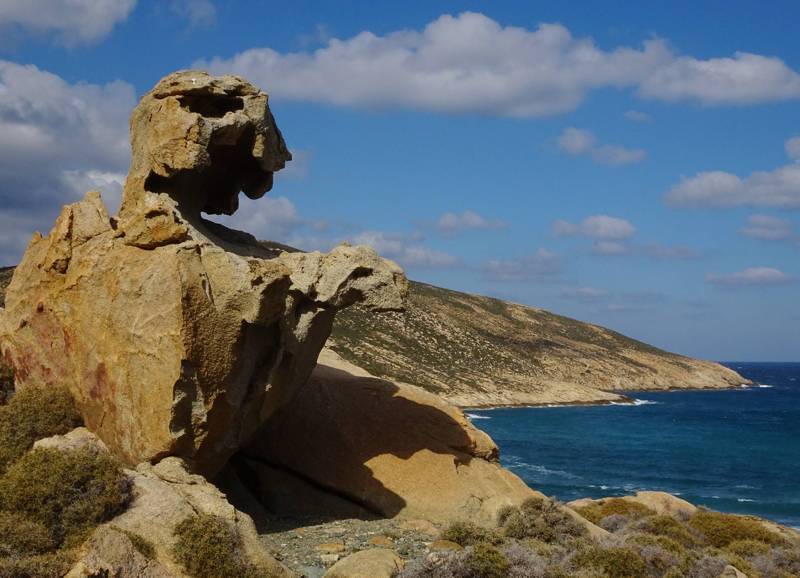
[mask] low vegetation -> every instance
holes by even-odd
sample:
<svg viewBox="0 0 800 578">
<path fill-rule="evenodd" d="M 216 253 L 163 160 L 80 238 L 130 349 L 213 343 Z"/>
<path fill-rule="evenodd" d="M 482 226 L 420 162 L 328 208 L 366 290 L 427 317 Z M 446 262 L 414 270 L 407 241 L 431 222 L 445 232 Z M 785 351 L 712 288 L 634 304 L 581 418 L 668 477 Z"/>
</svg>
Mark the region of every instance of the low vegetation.
<svg viewBox="0 0 800 578">
<path fill-rule="evenodd" d="M 32 447 L 34 441 L 42 438 L 66 433 L 82 423 L 71 396 L 67 390 L 63 388 L 28 386 L 13 394 L 5 405 L 0 406 L 0 474 Z"/>
<path fill-rule="evenodd" d="M 398 574 L 398 578 L 493 578 L 497 576 L 512 578 L 719 578 L 729 565 L 747 574 L 749 578 L 800 578 L 800 539 L 792 541 L 772 531 L 756 519 L 701 510 L 690 516 L 667 517 L 632 501 L 613 498 L 590 504 L 579 509 L 591 521 L 609 530 L 608 536 L 600 539 L 590 539 L 584 525 L 576 522 L 556 500 L 530 499 L 517 508 L 507 508 L 501 511 L 496 530 L 487 530 L 463 523 L 453 525 L 443 531 L 442 537 L 466 546 L 463 551 L 442 553 L 411 562 Z"/>
<path fill-rule="evenodd" d="M 627 518 L 640 518 L 653 515 L 655 512 L 642 504 L 620 498 L 611 498 L 603 500 L 597 501 L 585 506 L 576 509 L 581 516 L 594 523 L 599 525 L 603 519 L 613 515 L 624 516 Z"/>
<path fill-rule="evenodd" d="M 110 455 L 89 448 L 72 450 L 44 449 L 30 449 L 35 441 L 44 437 L 66 433 L 81 423 L 73 402 L 66 389 L 27 387 L 13 394 L 6 405 L 0 406 L 0 575 L 4 578 L 61 578 L 74 563 L 77 548 L 95 527 L 111 518 L 124 508 L 130 497 L 129 483 L 120 466 Z"/>
<path fill-rule="evenodd" d="M 182 564 L 188 574 L 194 578 L 215 578 L 233 576 L 244 578 L 267 578 L 265 574 L 250 564 L 242 554 L 241 540 L 235 528 L 224 519 L 210 515 L 190 516 L 177 525 L 174 532 L 176 539 L 173 553 L 176 561 Z"/>
<path fill-rule="evenodd" d="M 586 535 L 586 529 L 569 515 L 563 507 L 551 500 L 540 498 L 529 498 L 519 508 L 509 507 L 505 508 L 500 512 L 498 522 L 503 534 L 508 538 L 524 539 L 528 538 L 537 540 L 547 543 L 561 542 Z"/>
</svg>

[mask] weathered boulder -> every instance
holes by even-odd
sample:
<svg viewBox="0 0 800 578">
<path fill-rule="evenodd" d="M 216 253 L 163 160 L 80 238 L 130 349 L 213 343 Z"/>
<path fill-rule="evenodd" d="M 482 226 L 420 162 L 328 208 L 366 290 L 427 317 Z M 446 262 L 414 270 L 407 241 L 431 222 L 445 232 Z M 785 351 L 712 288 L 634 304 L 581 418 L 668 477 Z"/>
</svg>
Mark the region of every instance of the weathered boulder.
<svg viewBox="0 0 800 578">
<path fill-rule="evenodd" d="M 119 215 L 110 218 L 98 193 L 90 191 L 82 201 L 65 207 L 48 237 L 34 235 L 7 291 L 5 311 L 0 312 L 0 350 L 15 371 L 19 388 L 32 383 L 69 386 L 88 427 L 130 465 L 173 455 L 185 458 L 196 472 L 213 475 L 242 444 L 305 383 L 330 332 L 335 311 L 358 301 L 377 309 L 401 309 L 407 292 L 407 281 L 398 266 L 365 247 L 339 246 L 329 253 L 287 253 L 202 218 L 201 213 L 234 213 L 240 191 L 255 199 L 271 188 L 273 176 L 291 157 L 270 112 L 266 94 L 238 77 L 213 78 L 197 70 L 170 74 L 143 98 L 132 114 L 132 162 Z"/>
<path fill-rule="evenodd" d="M 191 473 L 183 459 L 168 456 L 157 464 L 144 463 L 124 471 L 130 480 L 132 500 L 124 511 L 96 529 L 80 549 L 78 560 L 67 576 L 71 578 L 113 576 L 120 578 L 188 578 L 181 565 L 175 561 L 172 551 L 176 542 L 175 527 L 187 517 L 199 515 L 213 515 L 223 520 L 236 531 L 241 543 L 241 557 L 266 575 L 278 578 L 293 578 L 297 576 L 273 558 L 261 542 L 255 524 L 249 515 L 235 508 L 220 490 L 201 476 Z M 78 428 L 66 434 L 49 437 L 36 442 L 36 447 L 59 449 L 68 451 L 89 446 L 99 452 L 108 451 L 104 443 L 84 428 Z M 149 551 L 142 550 L 143 543 Z"/>
<path fill-rule="evenodd" d="M 527 498 L 541 495 L 497 463 L 498 449 L 487 435 L 470 424 L 461 411 L 419 388 L 374 378 L 325 349 L 308 383 L 291 402 L 280 409 L 267 421 L 243 452 L 247 459 L 236 461 L 249 472 L 241 477 L 255 480 L 257 497 L 272 511 L 284 514 L 305 514 L 305 504 L 313 503 L 319 515 L 341 515 L 348 502 L 351 516 L 361 513 L 391 517 L 421 518 L 437 522 L 468 520 L 491 526 L 496 524 L 498 510 L 505 505 L 518 505 Z M 269 443 L 275 439 L 285 440 L 279 444 Z"/>
<path fill-rule="evenodd" d="M 393 550 L 381 548 L 376 548 L 360 551 L 350 555 L 334 564 L 325 574 L 325 578 L 391 578 L 404 567 L 403 559 Z"/>
<path fill-rule="evenodd" d="M 626 501 L 643 505 L 659 514 L 685 518 L 690 516 L 696 512 L 698 508 L 689 502 L 671 494 L 665 492 L 653 491 L 640 491 L 635 494 L 630 496 L 622 496 L 614 499 L 621 499 Z M 578 509 L 598 503 L 603 503 L 607 498 L 591 499 L 593 498 L 582 498 L 568 503 L 567 506 L 571 508 Z"/>
<path fill-rule="evenodd" d="M 103 577 L 126 578 L 174 578 L 178 575 L 170 570 L 160 562 L 147 556 L 136 547 L 134 535 L 128 534 L 110 525 L 104 525 L 97 529 L 82 547 L 78 561 L 64 578 L 96 578 Z"/>
</svg>

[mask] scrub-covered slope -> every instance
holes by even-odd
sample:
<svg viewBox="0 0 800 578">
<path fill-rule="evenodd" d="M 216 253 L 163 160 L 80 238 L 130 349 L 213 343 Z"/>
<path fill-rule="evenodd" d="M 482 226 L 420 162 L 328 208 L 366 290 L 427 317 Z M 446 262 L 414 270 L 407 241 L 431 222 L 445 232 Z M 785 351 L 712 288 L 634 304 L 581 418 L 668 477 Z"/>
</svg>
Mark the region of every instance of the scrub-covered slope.
<svg viewBox="0 0 800 578">
<path fill-rule="evenodd" d="M 669 353 L 601 327 L 567 318 L 536 308 L 522 306 L 487 297 L 466 294 L 413 282 L 407 312 L 375 315 L 357 307 L 338 315 L 328 346 L 350 362 L 359 365 L 375 375 L 420 386 L 460 406 L 599 402 L 620 400 L 613 391 L 682 388 L 723 388 L 739 385 L 747 381 L 735 372 L 718 364 Z"/>
</svg>

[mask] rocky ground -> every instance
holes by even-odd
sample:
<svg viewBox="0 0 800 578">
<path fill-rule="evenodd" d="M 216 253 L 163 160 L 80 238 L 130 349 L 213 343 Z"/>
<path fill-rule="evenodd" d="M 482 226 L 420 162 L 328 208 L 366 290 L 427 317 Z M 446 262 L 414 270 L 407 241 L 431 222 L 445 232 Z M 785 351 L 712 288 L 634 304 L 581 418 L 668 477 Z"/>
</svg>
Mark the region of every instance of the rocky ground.
<svg viewBox="0 0 800 578">
<path fill-rule="evenodd" d="M 341 559 L 356 552 L 376 548 L 394 549 L 403 559 L 416 559 L 438 549 L 447 548 L 450 544 L 436 539 L 441 529 L 426 520 L 393 520 L 389 519 L 369 520 L 348 519 L 322 522 L 304 519 L 269 521 L 270 528 L 262 531 L 261 538 L 270 553 L 288 567 L 303 574 L 308 578 L 318 578 L 324 575 L 326 569 Z"/>
</svg>

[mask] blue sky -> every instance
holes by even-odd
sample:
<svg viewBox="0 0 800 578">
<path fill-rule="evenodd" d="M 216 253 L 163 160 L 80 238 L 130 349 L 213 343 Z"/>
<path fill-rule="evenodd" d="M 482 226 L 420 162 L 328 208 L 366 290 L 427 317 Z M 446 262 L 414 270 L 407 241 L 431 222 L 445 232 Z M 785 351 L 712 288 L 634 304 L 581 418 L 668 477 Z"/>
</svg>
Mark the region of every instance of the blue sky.
<svg viewBox="0 0 800 578">
<path fill-rule="evenodd" d="M 799 360 L 800 356 L 800 51 L 795 28 L 800 12 L 797 2 L 396 2 L 239 2 L 232 0 L 81 0 L 0 1 L 0 263 L 16 263 L 33 231 L 48 231 L 60 206 L 97 187 L 114 208 L 128 163 L 127 118 L 136 98 L 174 69 L 197 67 L 243 75 L 270 93 L 272 110 L 296 158 L 268 196 L 222 221 L 258 235 L 310 249 L 328 249 L 342 240 L 368 243 L 403 265 L 411 278 L 455 289 L 497 296 L 601 324 L 680 353 L 722 360 Z"/>
</svg>

